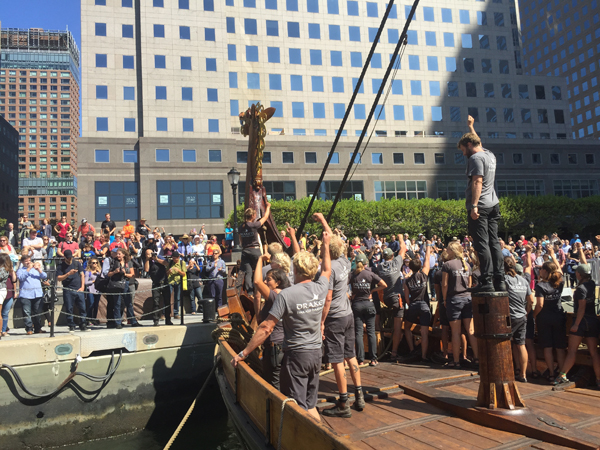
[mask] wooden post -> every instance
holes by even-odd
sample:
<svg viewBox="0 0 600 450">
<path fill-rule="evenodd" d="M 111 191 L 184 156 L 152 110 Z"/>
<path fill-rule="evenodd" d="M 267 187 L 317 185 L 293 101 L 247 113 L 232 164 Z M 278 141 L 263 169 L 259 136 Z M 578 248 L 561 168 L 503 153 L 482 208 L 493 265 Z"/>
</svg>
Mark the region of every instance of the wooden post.
<svg viewBox="0 0 600 450">
<path fill-rule="evenodd" d="M 507 292 L 491 292 L 472 295 L 475 337 L 476 335 L 478 342 L 478 353 L 480 364 L 480 384 L 477 401 L 477 406 L 492 409 L 500 408 L 514 411 L 516 407 L 524 407 L 525 405 L 515 384 L 511 343 L 512 331 L 509 310 L 509 301 Z"/>
</svg>

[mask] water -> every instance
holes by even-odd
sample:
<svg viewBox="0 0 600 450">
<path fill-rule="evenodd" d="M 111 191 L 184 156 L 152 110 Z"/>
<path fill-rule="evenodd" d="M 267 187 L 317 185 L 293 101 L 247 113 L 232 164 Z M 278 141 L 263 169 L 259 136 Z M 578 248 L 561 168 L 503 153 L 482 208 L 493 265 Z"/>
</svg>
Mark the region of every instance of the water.
<svg viewBox="0 0 600 450">
<path fill-rule="evenodd" d="M 240 450 L 244 449 L 230 421 L 217 384 L 212 382 L 196 405 L 194 411 L 171 447 L 172 450 L 188 450 L 192 449 L 209 450 Z M 114 437 L 63 447 L 69 450 L 111 450 L 162 450 L 169 440 L 178 424 L 170 424 L 161 429 L 151 431 L 147 430 Z"/>
</svg>

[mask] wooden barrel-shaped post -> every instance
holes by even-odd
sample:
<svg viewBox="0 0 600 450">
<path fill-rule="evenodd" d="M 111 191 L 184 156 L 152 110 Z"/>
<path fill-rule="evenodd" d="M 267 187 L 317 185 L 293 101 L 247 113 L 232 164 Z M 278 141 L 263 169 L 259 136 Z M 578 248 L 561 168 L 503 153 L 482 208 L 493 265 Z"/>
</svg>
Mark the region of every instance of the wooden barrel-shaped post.
<svg viewBox="0 0 600 450">
<path fill-rule="evenodd" d="M 510 410 L 525 406 L 514 380 L 514 375 L 511 342 L 512 331 L 510 318 L 508 293 L 504 292 L 475 293 L 472 300 L 473 304 L 474 329 L 478 344 L 480 383 L 477 401 L 477 406 L 491 409 L 502 408 Z"/>
</svg>

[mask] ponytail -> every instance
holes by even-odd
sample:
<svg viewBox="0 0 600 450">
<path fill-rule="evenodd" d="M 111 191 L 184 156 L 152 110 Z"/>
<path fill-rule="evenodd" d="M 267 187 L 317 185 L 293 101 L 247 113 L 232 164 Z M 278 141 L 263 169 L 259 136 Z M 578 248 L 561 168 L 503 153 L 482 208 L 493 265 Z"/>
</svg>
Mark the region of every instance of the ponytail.
<svg viewBox="0 0 600 450">
<path fill-rule="evenodd" d="M 461 261 L 463 266 L 464 271 L 468 273 L 469 271 L 469 266 L 467 262 L 464 257 L 463 247 L 456 241 L 454 241 L 448 244 L 448 250 L 454 255 L 454 259 L 457 259 Z"/>
<path fill-rule="evenodd" d="M 505 257 L 504 260 L 504 269 L 505 273 L 512 277 L 516 277 L 515 262 L 513 258 L 511 257 Z"/>
<path fill-rule="evenodd" d="M 548 273 L 547 280 L 551 285 L 554 289 L 557 289 L 563 281 L 562 272 L 558 268 L 558 267 L 553 261 L 547 261 L 542 265 L 542 269 Z"/>
</svg>

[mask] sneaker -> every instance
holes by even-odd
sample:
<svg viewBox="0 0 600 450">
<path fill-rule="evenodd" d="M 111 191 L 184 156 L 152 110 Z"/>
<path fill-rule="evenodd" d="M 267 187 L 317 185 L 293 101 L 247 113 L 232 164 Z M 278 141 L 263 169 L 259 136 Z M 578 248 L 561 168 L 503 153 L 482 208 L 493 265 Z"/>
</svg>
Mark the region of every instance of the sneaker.
<svg viewBox="0 0 600 450">
<path fill-rule="evenodd" d="M 69 332 L 73 332 L 76 331 L 76 327 L 74 326 L 69 326 Z"/>
<path fill-rule="evenodd" d="M 85 332 L 88 331 L 92 331 L 84 324 L 80 326 L 80 330 Z"/>
<path fill-rule="evenodd" d="M 172 321 L 170 320 L 166 320 L 165 323 L 165 325 L 174 325 Z"/>
<path fill-rule="evenodd" d="M 552 383 L 554 385 L 561 385 L 565 384 L 570 383 L 565 374 L 562 374 L 557 377 L 556 377 Z"/>
<path fill-rule="evenodd" d="M 118 324 L 113 328 L 118 329 L 122 329 L 123 327 L 123 325 L 122 324 Z"/>
<path fill-rule="evenodd" d="M 527 383 L 527 379 L 526 378 L 522 376 L 517 376 L 519 377 L 515 377 L 515 381 L 517 381 L 523 383 Z"/>
<path fill-rule="evenodd" d="M 159 320 L 154 320 L 153 323 L 154 326 L 159 326 Z"/>
<path fill-rule="evenodd" d="M 332 417 L 351 418 L 352 414 L 351 410 L 346 401 L 343 407 L 339 403 L 334 407 L 327 409 L 323 410 L 321 414 L 328 417 Z"/>
<path fill-rule="evenodd" d="M 143 327 L 143 325 L 141 323 L 137 322 L 136 322 L 132 324 L 132 327 Z"/>
<path fill-rule="evenodd" d="M 442 353 L 438 352 L 436 352 L 431 355 L 431 361 L 437 364 L 443 365 L 447 364 L 449 360 L 448 357 L 444 357 Z"/>
<path fill-rule="evenodd" d="M 481 284 L 481 283 L 474 287 L 467 289 L 469 292 L 473 294 L 482 293 L 494 292 L 494 286 L 491 282 L 487 282 L 489 283 Z"/>
<path fill-rule="evenodd" d="M 362 411 L 365 407 L 364 392 L 362 390 L 355 392 L 355 400 L 354 404 L 355 408 L 359 411 Z"/>
</svg>

